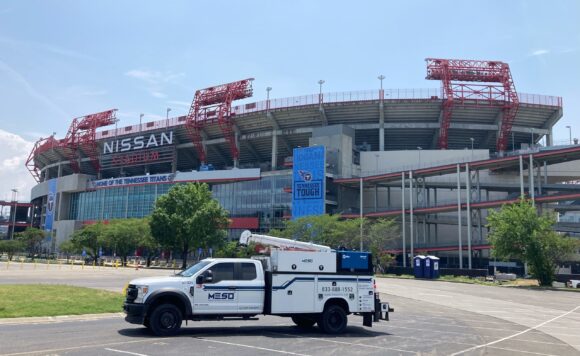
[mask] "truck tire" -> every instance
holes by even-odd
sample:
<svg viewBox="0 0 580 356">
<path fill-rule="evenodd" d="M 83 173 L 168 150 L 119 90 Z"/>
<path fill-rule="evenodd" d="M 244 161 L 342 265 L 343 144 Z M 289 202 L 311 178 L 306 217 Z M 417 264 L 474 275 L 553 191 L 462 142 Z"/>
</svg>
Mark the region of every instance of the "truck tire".
<svg viewBox="0 0 580 356">
<path fill-rule="evenodd" d="M 149 319 L 149 328 L 156 336 L 171 336 L 176 334 L 180 329 L 182 322 L 182 315 L 180 310 L 174 304 L 161 304 L 154 309 Z"/>
<path fill-rule="evenodd" d="M 292 316 L 291 318 L 294 323 L 300 328 L 305 328 L 303 329 L 310 328 L 316 323 L 316 320 L 311 319 L 299 316 Z"/>
<path fill-rule="evenodd" d="M 339 334 L 343 332 L 346 328 L 348 319 L 346 313 L 343 308 L 337 305 L 329 305 L 323 312 L 318 323 L 319 327 L 326 333 L 331 334 Z"/>
</svg>

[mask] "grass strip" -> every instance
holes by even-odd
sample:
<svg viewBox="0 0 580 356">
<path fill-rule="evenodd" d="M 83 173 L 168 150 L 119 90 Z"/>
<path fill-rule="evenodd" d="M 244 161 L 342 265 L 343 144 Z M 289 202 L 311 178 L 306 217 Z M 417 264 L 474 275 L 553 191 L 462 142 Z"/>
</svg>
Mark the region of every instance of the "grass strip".
<svg viewBox="0 0 580 356">
<path fill-rule="evenodd" d="M 63 285 L 31 284 L 33 285 L 0 285 L 0 318 L 31 317 L 66 315 L 73 315 L 122 312 L 123 295 L 119 293 L 88 288 Z"/>
</svg>

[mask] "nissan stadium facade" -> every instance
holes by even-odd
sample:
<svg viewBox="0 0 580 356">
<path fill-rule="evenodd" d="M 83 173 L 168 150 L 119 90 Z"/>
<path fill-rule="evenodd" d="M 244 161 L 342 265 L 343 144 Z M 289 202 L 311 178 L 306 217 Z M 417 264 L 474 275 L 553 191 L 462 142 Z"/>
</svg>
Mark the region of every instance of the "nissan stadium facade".
<svg viewBox="0 0 580 356">
<path fill-rule="evenodd" d="M 485 217 L 488 209 L 514 202 L 523 193 L 543 209 L 555 209 L 565 215 L 580 197 L 580 190 L 576 189 L 577 169 L 565 169 L 580 160 L 580 145 L 553 145 L 552 128 L 563 115 L 562 99 L 556 96 L 516 93 L 508 66 L 503 62 L 427 59 L 427 79 L 441 80 L 441 87 L 429 89 L 384 89 L 338 93 L 324 93 L 251 102 L 236 106 L 232 101 L 252 97 L 252 78 L 197 91 L 188 115 L 116 128 L 115 109 L 74 119 L 66 136 L 61 139 L 51 137 L 38 140 L 26 165 L 38 182 L 31 192 L 32 224 L 49 232 L 53 251 L 76 230 L 95 221 L 145 217 L 151 213 L 156 199 L 176 184 L 187 182 L 205 182 L 210 185 L 213 195 L 231 215 L 230 236 L 235 237 L 244 229 L 262 232 L 283 227 L 284 220 L 320 213 L 340 214 L 345 218 L 393 218 L 401 222 L 401 237 L 387 248 L 399 256 L 399 263 L 408 263 L 401 257 L 423 253 L 438 254 L 448 266 L 473 267 L 487 265 L 489 250 Z M 557 229 L 572 234 L 580 230 L 575 222 L 564 223 L 562 219 Z"/>
</svg>

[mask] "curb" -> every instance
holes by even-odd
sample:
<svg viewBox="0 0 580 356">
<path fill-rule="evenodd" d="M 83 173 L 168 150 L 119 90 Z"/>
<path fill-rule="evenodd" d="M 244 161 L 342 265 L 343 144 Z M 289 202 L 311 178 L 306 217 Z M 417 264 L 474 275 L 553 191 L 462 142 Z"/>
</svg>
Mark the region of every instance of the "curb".
<svg viewBox="0 0 580 356">
<path fill-rule="evenodd" d="M 115 318 L 119 318 L 124 317 L 124 313 L 117 313 L 88 314 L 76 315 L 49 316 L 45 317 L 30 317 L 8 318 L 0 318 L 0 326 L 5 325 L 33 324 L 56 323 L 78 321 L 86 321 L 106 319 Z"/>
</svg>

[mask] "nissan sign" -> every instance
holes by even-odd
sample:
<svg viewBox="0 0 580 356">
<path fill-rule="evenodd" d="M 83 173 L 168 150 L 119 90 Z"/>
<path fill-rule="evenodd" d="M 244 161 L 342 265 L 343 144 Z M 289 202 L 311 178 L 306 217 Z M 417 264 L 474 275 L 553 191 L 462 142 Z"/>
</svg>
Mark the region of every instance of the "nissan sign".
<svg viewBox="0 0 580 356">
<path fill-rule="evenodd" d="M 143 135 L 127 138 L 108 141 L 103 144 L 103 155 L 123 152 L 160 147 L 160 146 L 173 145 L 173 130 L 168 132 L 154 133 L 147 135 Z"/>
</svg>

